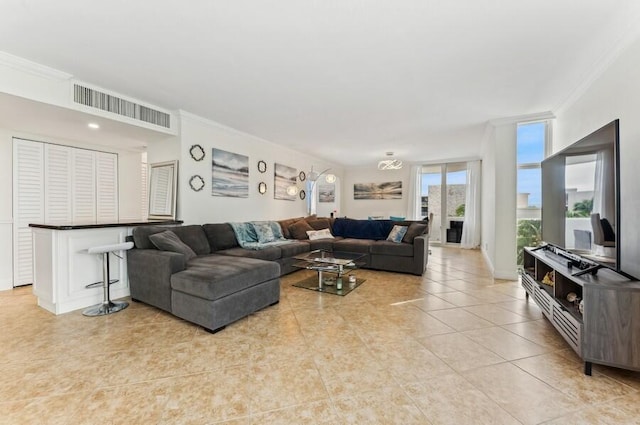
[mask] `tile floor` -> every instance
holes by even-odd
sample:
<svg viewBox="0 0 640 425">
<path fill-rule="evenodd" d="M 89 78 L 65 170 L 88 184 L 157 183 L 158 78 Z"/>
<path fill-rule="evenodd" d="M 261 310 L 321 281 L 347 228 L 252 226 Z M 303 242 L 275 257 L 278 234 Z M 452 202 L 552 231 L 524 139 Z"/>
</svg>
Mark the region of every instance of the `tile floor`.
<svg viewBox="0 0 640 425">
<path fill-rule="evenodd" d="M 322 294 L 290 286 L 311 272 L 303 271 L 282 278 L 281 303 L 242 320 L 213 335 L 158 310 L 138 303 L 115 315 L 89 319 L 76 312 L 57 317 L 36 306 L 30 287 L 0 293 L 0 424 L 10 424 L 334 424 L 640 424 L 640 374 L 596 365 L 592 377 L 583 376 L 581 363 L 531 301 L 527 302 L 517 282 L 492 280 L 479 253 L 433 246 L 428 270 L 423 277 L 363 270 L 357 273 L 368 281 L 346 297 Z"/>
</svg>

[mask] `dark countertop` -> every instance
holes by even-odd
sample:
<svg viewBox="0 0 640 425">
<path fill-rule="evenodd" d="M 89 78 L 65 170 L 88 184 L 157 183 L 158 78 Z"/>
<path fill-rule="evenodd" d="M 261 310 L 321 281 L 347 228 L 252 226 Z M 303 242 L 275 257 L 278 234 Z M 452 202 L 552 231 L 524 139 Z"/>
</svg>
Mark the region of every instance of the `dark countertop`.
<svg viewBox="0 0 640 425">
<path fill-rule="evenodd" d="M 44 224 L 30 223 L 28 227 L 56 230 L 67 230 L 90 229 L 100 228 L 119 227 L 129 227 L 151 225 L 173 225 L 182 224 L 183 220 L 157 220 L 135 221 L 129 221 L 124 220 L 110 223 L 90 224 Z"/>
</svg>

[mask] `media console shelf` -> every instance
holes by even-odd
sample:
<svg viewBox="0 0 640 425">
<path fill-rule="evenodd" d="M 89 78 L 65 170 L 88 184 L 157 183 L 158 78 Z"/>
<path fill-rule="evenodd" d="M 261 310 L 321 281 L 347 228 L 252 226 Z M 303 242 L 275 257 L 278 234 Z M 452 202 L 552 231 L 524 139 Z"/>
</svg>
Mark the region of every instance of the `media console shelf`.
<svg viewBox="0 0 640 425">
<path fill-rule="evenodd" d="M 526 292 L 527 299 L 532 298 L 540 308 L 545 316 L 584 362 L 584 373 L 590 376 L 592 363 L 600 364 L 633 370 L 640 370 L 640 282 L 632 280 L 607 268 L 597 269 L 595 274 L 585 273 L 578 267 L 571 267 L 571 262 L 548 249 L 524 248 L 524 265 L 521 277 L 521 283 Z M 581 309 L 579 301 L 584 302 Z M 574 295 L 577 300 L 572 302 Z"/>
</svg>

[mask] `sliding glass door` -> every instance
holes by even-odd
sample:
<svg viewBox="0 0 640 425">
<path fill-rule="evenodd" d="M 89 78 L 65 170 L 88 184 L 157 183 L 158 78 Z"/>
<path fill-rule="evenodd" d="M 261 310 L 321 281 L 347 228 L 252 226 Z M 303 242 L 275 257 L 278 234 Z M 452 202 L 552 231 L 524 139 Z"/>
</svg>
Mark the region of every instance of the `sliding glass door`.
<svg viewBox="0 0 640 425">
<path fill-rule="evenodd" d="M 430 242 L 439 243 L 443 242 L 452 243 L 460 243 L 464 223 L 467 169 L 466 162 L 429 165 L 422 166 L 421 193 L 422 216 L 427 217 L 433 214 L 431 226 Z"/>
</svg>

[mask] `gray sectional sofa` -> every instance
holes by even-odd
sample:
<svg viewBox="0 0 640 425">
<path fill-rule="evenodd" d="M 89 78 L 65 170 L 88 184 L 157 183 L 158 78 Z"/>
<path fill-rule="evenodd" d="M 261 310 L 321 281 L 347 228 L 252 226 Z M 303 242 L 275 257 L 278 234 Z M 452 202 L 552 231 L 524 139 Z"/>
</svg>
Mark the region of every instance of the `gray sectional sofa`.
<svg viewBox="0 0 640 425">
<path fill-rule="evenodd" d="M 280 220 L 283 235 L 289 240 L 284 243 L 259 249 L 247 249 L 240 247 L 233 228 L 229 223 L 162 227 L 152 226 L 136 227 L 133 232 L 134 249 L 127 252 L 129 280 L 132 299 L 149 304 L 204 327 L 207 331 L 214 332 L 239 319 L 279 301 L 280 286 L 279 277 L 297 270 L 293 265 L 296 256 L 315 249 L 364 253 L 365 268 L 423 275 L 428 259 L 428 238 L 426 222 L 391 222 L 379 220 L 321 219 L 314 217 Z M 156 247 L 157 239 L 168 230 L 173 232 L 182 246 Z M 402 242 L 393 242 L 385 239 L 395 224 L 407 227 L 409 231 Z M 319 230 L 328 228 L 334 236 L 330 239 L 306 240 L 308 229 Z"/>
</svg>

